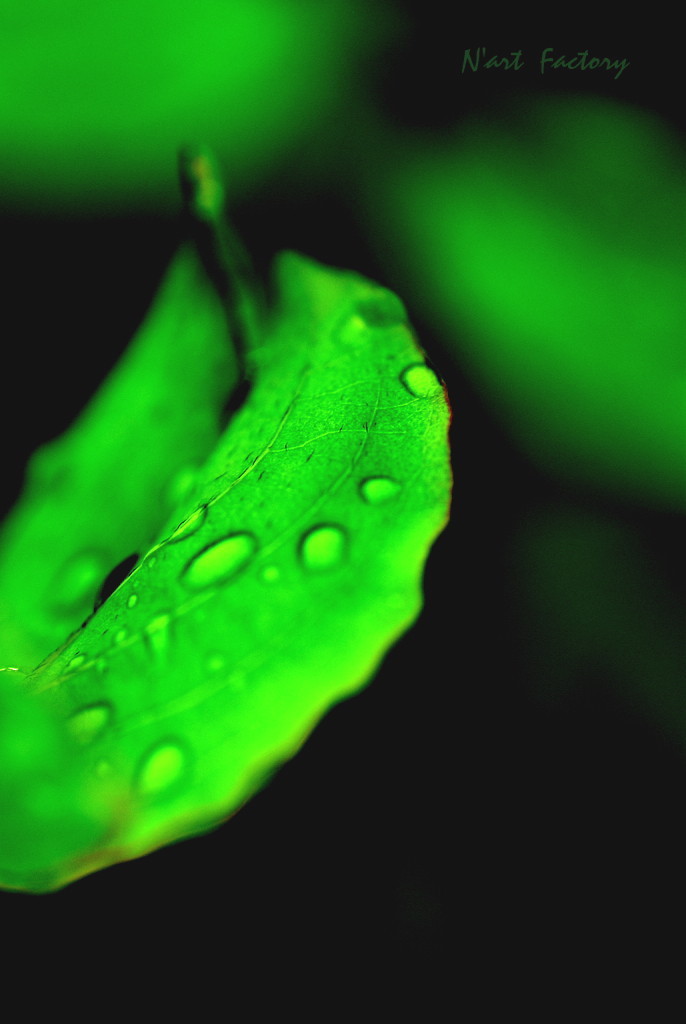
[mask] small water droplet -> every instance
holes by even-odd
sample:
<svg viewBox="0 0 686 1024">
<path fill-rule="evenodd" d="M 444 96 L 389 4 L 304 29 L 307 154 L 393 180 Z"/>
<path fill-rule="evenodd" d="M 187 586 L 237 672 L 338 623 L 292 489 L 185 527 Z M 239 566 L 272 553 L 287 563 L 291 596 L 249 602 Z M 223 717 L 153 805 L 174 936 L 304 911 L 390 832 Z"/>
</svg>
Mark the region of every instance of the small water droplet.
<svg viewBox="0 0 686 1024">
<path fill-rule="evenodd" d="M 122 627 L 115 635 L 114 639 L 117 644 L 121 643 L 125 640 L 128 635 L 128 631 Z"/>
<path fill-rule="evenodd" d="M 356 307 L 356 312 L 369 327 L 390 327 L 407 322 L 407 314 L 404 304 L 393 292 L 382 290 L 372 296 L 359 302 Z"/>
<path fill-rule="evenodd" d="M 103 555 L 90 551 L 84 551 L 72 556 L 62 567 L 52 583 L 50 599 L 52 604 L 56 609 L 64 611 L 75 609 L 84 604 L 90 604 L 94 596 L 106 570 L 106 564 Z"/>
<path fill-rule="evenodd" d="M 111 705 L 106 702 L 99 702 L 83 708 L 76 712 L 68 719 L 67 726 L 73 738 L 78 742 L 84 744 L 92 742 L 105 731 L 111 720 L 113 711 Z"/>
<path fill-rule="evenodd" d="M 202 550 L 191 559 L 183 571 L 182 580 L 189 588 L 200 589 L 225 582 L 244 568 L 252 558 L 257 549 L 257 541 L 253 534 L 246 532 L 239 532 L 227 536 L 214 542 Z"/>
<path fill-rule="evenodd" d="M 127 601 L 127 606 L 129 609 L 134 608 L 138 600 L 136 593 L 130 595 Z"/>
<path fill-rule="evenodd" d="M 68 668 L 73 670 L 78 668 L 86 661 L 86 657 L 83 653 L 79 653 L 74 656 L 68 663 Z"/>
<path fill-rule="evenodd" d="M 149 622 L 145 628 L 146 634 L 151 647 L 157 655 L 162 655 L 166 652 L 169 642 L 169 625 L 171 621 L 171 615 L 166 613 L 157 616 Z"/>
<path fill-rule="evenodd" d="M 280 578 L 280 571 L 277 566 L 271 565 L 264 568 L 262 572 L 262 579 L 266 582 L 274 582 Z"/>
<path fill-rule="evenodd" d="M 154 796 L 168 789 L 177 783 L 186 770 L 187 764 L 187 756 L 181 744 L 174 740 L 166 740 L 156 746 L 145 755 L 141 761 L 136 780 L 136 789 L 141 796 Z"/>
<path fill-rule="evenodd" d="M 219 653 L 213 653 L 207 657 L 205 664 L 207 671 L 213 673 L 221 671 L 225 667 L 226 661 L 224 656 Z"/>
<path fill-rule="evenodd" d="M 408 392 L 417 398 L 430 398 L 442 393 L 442 387 L 434 371 L 424 363 L 415 363 L 405 368 L 400 375 L 401 382 Z"/>
<path fill-rule="evenodd" d="M 353 345 L 369 342 L 370 330 L 393 327 L 407 322 L 407 315 L 404 305 L 393 293 L 380 289 L 377 293 L 359 301 L 344 315 L 337 329 L 338 338 L 345 344 Z"/>
<path fill-rule="evenodd" d="M 345 554 L 346 544 L 346 534 L 342 528 L 333 524 L 323 524 L 312 529 L 302 537 L 300 548 L 300 556 L 304 566 L 308 569 L 314 571 L 322 571 L 332 568 L 341 563 Z"/>
<path fill-rule="evenodd" d="M 399 483 L 390 477 L 381 476 L 365 478 L 360 483 L 360 492 L 361 496 L 365 502 L 371 505 L 377 505 L 385 503 L 395 497 L 399 492 L 401 488 Z"/>
<path fill-rule="evenodd" d="M 368 340 L 368 329 L 365 320 L 354 310 L 352 313 L 348 314 L 340 324 L 337 331 L 338 338 L 344 345 L 360 345 L 364 343 Z"/>
<path fill-rule="evenodd" d="M 207 514 L 207 506 L 203 505 L 192 513 L 178 525 L 169 538 L 170 542 L 181 540 L 193 535 L 198 531 L 205 521 Z"/>
</svg>

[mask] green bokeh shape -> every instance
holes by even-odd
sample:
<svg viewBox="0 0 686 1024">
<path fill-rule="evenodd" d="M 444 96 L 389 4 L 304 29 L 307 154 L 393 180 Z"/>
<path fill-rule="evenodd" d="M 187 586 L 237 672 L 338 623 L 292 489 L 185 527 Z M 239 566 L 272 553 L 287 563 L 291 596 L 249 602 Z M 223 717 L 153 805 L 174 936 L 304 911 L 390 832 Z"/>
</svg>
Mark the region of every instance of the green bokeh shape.
<svg viewBox="0 0 686 1024">
<path fill-rule="evenodd" d="M 524 639 L 538 698 L 557 701 L 586 688 L 599 689 L 602 705 L 604 685 L 609 682 L 628 706 L 643 709 L 661 731 L 683 749 L 686 714 L 686 690 L 683 683 L 686 648 L 683 625 L 683 611 L 656 572 L 654 560 L 643 550 L 637 530 L 620 520 L 585 510 L 551 504 L 531 509 L 526 521 L 520 524 L 513 546 L 513 577 L 518 588 L 514 598 L 520 634 Z"/>
<path fill-rule="evenodd" d="M 447 438 L 449 412 L 443 388 L 424 363 L 398 298 L 355 274 L 327 269 L 297 254 L 283 254 L 276 262 L 277 305 L 261 340 L 248 355 L 254 387 L 173 510 L 160 503 L 160 479 L 151 488 L 142 482 L 161 447 L 166 473 L 170 446 L 159 437 L 150 445 L 144 416 L 130 470 L 140 454 L 137 503 L 125 515 L 124 530 L 139 520 L 140 560 L 134 571 L 87 622 L 27 678 L 23 694 L 61 735 L 65 721 L 73 738 L 65 787 L 71 798 L 52 845 L 45 841 L 41 863 L 23 867 L 21 851 L 36 820 L 30 785 L 19 772 L 4 792 L 14 833 L 0 850 L 1 885 L 37 891 L 59 887 L 82 875 L 212 827 L 236 810 L 282 761 L 293 754 L 327 708 L 369 681 L 390 644 L 413 623 L 421 608 L 423 566 L 432 543 L 447 521 L 451 484 Z M 151 387 L 164 408 L 187 407 L 182 375 L 153 372 L 141 352 L 141 374 L 116 371 L 108 386 L 116 399 L 105 413 L 97 397 L 61 447 L 39 456 L 40 476 L 50 478 L 52 465 L 65 460 L 93 485 L 94 522 L 105 541 L 118 532 L 120 508 L 107 518 L 99 495 L 107 462 L 115 475 L 106 492 L 115 501 L 119 454 L 116 446 L 101 448 L 101 428 L 139 406 L 141 394 Z M 31 489 L 17 507 L 0 549 L 0 565 L 13 563 L 12 551 L 62 534 L 75 555 L 86 541 L 80 515 L 84 492 Z M 55 560 L 47 571 L 5 577 L 6 606 L 34 604 L 42 642 Z M 185 459 L 179 459 L 170 476 L 183 472 Z M 368 484 L 381 477 L 400 486 Z"/>
<path fill-rule="evenodd" d="M 117 209 L 123 202 L 170 207 L 176 202 L 176 182 L 169 170 L 180 142 L 206 141 L 228 161 L 232 191 L 245 188 L 290 146 L 302 141 L 347 92 L 343 85 L 380 34 L 377 21 L 360 4 L 339 0 L 206 0 L 193 4 L 169 0 L 118 0 L 117 4 L 93 3 L 88 0 L 37 0 L 29 5 L 15 0 L 0 0 L 0 130 L 3 139 L 0 172 L 4 193 L 29 206 L 68 206 L 81 211 L 93 205 Z"/>
<path fill-rule="evenodd" d="M 686 368 L 684 357 L 686 193 L 683 150 L 664 125 L 646 113 L 611 101 L 573 97 L 564 99 L 538 98 L 513 104 L 508 116 L 467 123 L 449 145 L 415 145 L 413 154 L 392 169 L 381 205 L 377 181 L 370 207 L 404 288 L 507 425 L 513 436 L 541 467 L 561 480 L 657 507 L 683 509 L 686 504 Z"/>
</svg>

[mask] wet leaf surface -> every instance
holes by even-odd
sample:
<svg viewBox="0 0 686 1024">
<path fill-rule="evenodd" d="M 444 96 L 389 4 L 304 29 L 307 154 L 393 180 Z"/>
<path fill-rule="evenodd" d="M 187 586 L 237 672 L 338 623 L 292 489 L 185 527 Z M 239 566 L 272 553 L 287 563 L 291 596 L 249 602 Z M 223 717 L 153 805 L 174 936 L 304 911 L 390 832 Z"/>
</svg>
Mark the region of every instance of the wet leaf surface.
<svg viewBox="0 0 686 1024">
<path fill-rule="evenodd" d="M 56 888 L 82 875 L 212 827 L 230 815 L 297 749 L 326 710 L 370 680 L 388 648 L 415 620 L 422 606 L 422 572 L 430 546 L 447 521 L 449 503 L 448 408 L 443 387 L 414 340 L 403 305 L 393 294 L 352 273 L 331 270 L 290 252 L 278 258 L 275 269 L 277 301 L 262 334 L 247 355 L 250 388 L 221 435 L 219 414 L 238 382 L 220 311 L 191 253 L 183 250 L 170 272 L 170 282 L 122 364 L 66 436 L 38 454 L 30 466 L 28 489 L 5 527 L 0 552 L 6 662 L 28 673 L 22 691 L 12 685 L 19 673 L 7 673 L 10 701 L 30 700 L 59 751 L 44 745 L 37 770 L 65 778 L 57 842 L 49 831 L 25 868 L 26 821 L 42 821 L 31 805 L 35 786 L 16 773 L 2 792 L 9 824 L 0 852 L 3 886 L 33 890 Z M 127 571 L 118 586 L 110 571 L 122 561 Z"/>
</svg>

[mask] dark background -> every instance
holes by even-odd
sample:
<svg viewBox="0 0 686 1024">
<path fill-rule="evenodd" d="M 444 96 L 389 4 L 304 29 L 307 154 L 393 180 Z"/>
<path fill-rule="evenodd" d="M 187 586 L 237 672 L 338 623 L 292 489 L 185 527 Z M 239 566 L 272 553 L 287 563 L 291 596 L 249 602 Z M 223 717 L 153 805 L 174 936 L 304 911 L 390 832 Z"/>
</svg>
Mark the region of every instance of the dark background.
<svg viewBox="0 0 686 1024">
<path fill-rule="evenodd" d="M 423 344 L 446 379 L 454 412 L 455 503 L 452 523 L 435 546 L 426 571 L 426 608 L 417 626 L 392 649 L 369 689 L 330 712 L 297 756 L 235 818 L 216 832 L 96 874 L 48 897 L 0 894 L 0 921 L 19 941 L 54 950 L 105 978 L 107 962 L 118 965 L 106 986 L 115 988 L 122 971 L 158 978 L 161 988 L 202 978 L 204 991 L 225 991 L 227 1008 L 254 968 L 267 989 L 278 967 L 290 973 L 296 1007 L 306 1004 L 323 967 L 334 972 L 327 989 L 332 1005 L 368 978 L 381 1008 L 398 1010 L 412 994 L 422 999 L 421 1019 L 442 1019 L 441 1000 L 461 1008 L 469 993 L 539 995 L 551 985 L 560 997 L 663 944 L 684 910 L 686 760 L 679 749 L 593 667 L 564 699 L 547 703 L 537 697 L 519 633 L 511 540 L 528 510 L 560 500 L 559 489 L 518 452 L 478 393 L 447 357 L 429 325 L 413 317 Z M 36 445 L 63 430 L 120 355 L 143 315 L 179 237 L 174 217 L 130 214 L 114 218 L 21 214 L 0 200 L 5 257 L 1 286 L 5 315 L 5 401 L 1 404 L 5 512 L 18 494 L 24 462 Z M 653 45 L 636 30 L 633 40 L 557 28 L 553 33 L 447 27 L 438 4 L 405 4 L 415 31 L 394 57 L 368 69 L 377 103 L 393 131 L 443 131 L 519 89 L 544 88 L 534 69 L 518 78 L 460 77 L 458 64 L 467 45 L 537 54 L 544 45 L 629 57 L 632 67 L 619 78 L 572 75 L 545 82 L 546 89 L 590 91 L 645 105 L 684 130 L 677 43 Z M 394 287 L 371 244 L 353 191 L 298 175 L 296 159 L 290 172 L 236 206 L 232 216 L 262 273 L 277 250 L 292 247 L 333 265 L 348 266 Z M 658 572 L 683 592 L 683 576 L 673 568 L 683 548 L 678 517 L 580 494 L 562 497 L 637 526 Z"/>
</svg>

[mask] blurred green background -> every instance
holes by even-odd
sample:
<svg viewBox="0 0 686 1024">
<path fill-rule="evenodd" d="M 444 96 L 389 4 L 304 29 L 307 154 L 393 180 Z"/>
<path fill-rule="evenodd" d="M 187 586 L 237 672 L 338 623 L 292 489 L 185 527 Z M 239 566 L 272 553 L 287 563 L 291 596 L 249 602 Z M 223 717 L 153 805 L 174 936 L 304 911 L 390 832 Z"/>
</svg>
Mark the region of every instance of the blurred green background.
<svg viewBox="0 0 686 1024">
<path fill-rule="evenodd" d="M 480 26 L 465 16 L 456 29 L 438 3 L 176 2 L 20 4 L 0 2 L 0 214 L 4 237 L 5 377 L 15 402 L 2 404 L 6 511 L 15 500 L 29 452 L 66 427 L 122 352 L 145 311 L 179 238 L 175 148 L 198 139 L 215 147 L 223 167 L 234 221 L 264 276 L 275 251 L 293 247 L 321 261 L 363 272 L 400 293 L 430 357 L 447 382 L 453 407 L 454 519 L 429 560 L 424 617 L 390 654 L 372 688 L 334 711 L 267 789 L 219 832 L 99 874 L 42 901 L 0 893 L 2 908 L 17 928 L 56 928 L 67 914 L 86 925 L 93 904 L 120 926 L 142 914 L 163 946 L 170 926 L 187 957 L 211 955 L 209 939 L 192 952 L 186 935 L 204 933 L 210 905 L 231 928 L 230 953 L 258 942 L 268 962 L 354 948 L 357 964 L 395 978 L 394 998 L 431 981 L 436 995 L 453 944 L 469 938 L 468 971 L 507 970 L 572 958 L 581 944 L 587 958 L 659 924 L 662 905 L 681 906 L 685 838 L 681 822 L 686 776 L 683 514 L 686 501 L 685 298 L 686 154 L 676 43 L 652 47 L 639 32 L 602 40 L 580 32 Z M 632 64 L 618 79 L 603 70 L 539 72 L 540 51 L 551 44 L 557 53 L 626 57 Z M 461 74 L 464 49 L 484 45 L 492 56 L 522 49 L 525 68 Z"/>
</svg>

